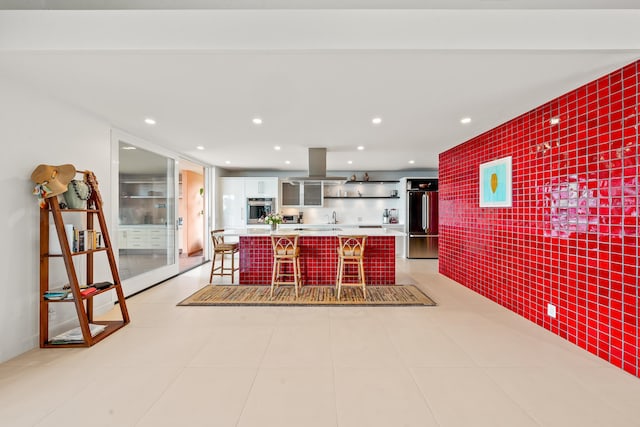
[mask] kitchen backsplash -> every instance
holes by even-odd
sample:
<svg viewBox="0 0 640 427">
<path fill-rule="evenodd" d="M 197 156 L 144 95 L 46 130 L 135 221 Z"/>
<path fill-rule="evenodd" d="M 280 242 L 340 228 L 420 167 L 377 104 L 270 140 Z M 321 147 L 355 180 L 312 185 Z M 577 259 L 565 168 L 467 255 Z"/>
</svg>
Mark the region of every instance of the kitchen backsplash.
<svg viewBox="0 0 640 427">
<path fill-rule="evenodd" d="M 325 206 L 321 208 L 284 208 L 280 211 L 286 215 L 296 215 L 300 212 L 303 212 L 303 222 L 307 224 L 328 224 L 332 219 L 335 210 L 338 224 L 361 224 L 365 225 L 378 224 L 382 224 L 383 213 L 384 209 L 399 209 L 400 205 L 400 199 L 364 199 L 360 200 L 344 199 L 337 199 L 329 201 L 325 200 Z M 404 224 L 404 218 L 399 218 L 401 224 Z"/>
</svg>

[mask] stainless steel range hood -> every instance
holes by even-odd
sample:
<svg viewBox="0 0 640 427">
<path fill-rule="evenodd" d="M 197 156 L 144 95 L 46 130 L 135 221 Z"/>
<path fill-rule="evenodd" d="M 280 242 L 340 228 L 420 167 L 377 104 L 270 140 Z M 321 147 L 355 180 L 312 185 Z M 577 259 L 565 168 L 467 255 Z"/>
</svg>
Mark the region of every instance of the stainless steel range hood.
<svg viewBox="0 0 640 427">
<path fill-rule="evenodd" d="M 336 184 L 348 181 L 346 177 L 328 176 L 326 174 L 326 148 L 308 148 L 308 176 L 298 177 L 291 177 L 287 178 L 287 181 L 297 182 L 304 181 L 329 181 Z"/>
</svg>

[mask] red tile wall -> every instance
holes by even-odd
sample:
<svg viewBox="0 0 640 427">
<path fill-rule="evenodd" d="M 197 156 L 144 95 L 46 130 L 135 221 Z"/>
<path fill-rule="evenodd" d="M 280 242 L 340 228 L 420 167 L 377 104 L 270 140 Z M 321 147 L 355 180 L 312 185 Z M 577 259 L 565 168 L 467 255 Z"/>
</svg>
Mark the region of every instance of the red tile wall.
<svg viewBox="0 0 640 427">
<path fill-rule="evenodd" d="M 334 285 L 337 271 L 337 253 L 338 241 L 337 237 L 300 236 L 299 240 L 301 268 L 303 285 Z M 270 285 L 272 277 L 273 257 L 271 238 L 267 236 L 241 236 L 239 245 L 240 259 L 239 284 Z M 390 285 L 395 284 L 395 237 L 389 236 L 369 236 L 366 241 L 364 266 L 367 285 Z M 347 274 L 353 274 L 348 269 Z"/>
<path fill-rule="evenodd" d="M 440 272 L 473 290 L 634 375 L 640 376 L 639 356 L 640 338 L 638 274 L 638 210 L 639 206 L 638 127 L 639 75 L 640 65 L 638 61 L 575 90 L 441 154 L 439 170 L 440 224 Z M 479 164 L 506 156 L 513 156 L 513 206 L 509 208 L 479 208 Z M 557 306 L 557 318 L 546 316 L 547 303 Z M 550 118 L 560 118 L 560 124 L 550 125 Z"/>
</svg>

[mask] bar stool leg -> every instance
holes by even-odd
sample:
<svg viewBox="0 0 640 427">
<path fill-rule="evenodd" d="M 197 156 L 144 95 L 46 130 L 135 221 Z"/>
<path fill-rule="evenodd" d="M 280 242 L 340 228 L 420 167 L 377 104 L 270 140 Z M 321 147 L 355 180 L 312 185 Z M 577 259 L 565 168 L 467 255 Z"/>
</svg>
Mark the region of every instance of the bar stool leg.
<svg viewBox="0 0 640 427">
<path fill-rule="evenodd" d="M 273 268 L 272 273 L 272 279 L 270 293 L 270 298 L 273 298 L 273 293 L 276 281 L 277 273 L 278 260 L 274 260 Z"/>
<path fill-rule="evenodd" d="M 213 256 L 211 270 L 209 283 L 212 283 L 213 279 L 213 274 L 214 276 L 216 257 L 217 254 L 214 250 Z"/>
<path fill-rule="evenodd" d="M 360 259 L 358 264 L 359 270 L 359 278 L 361 281 L 362 285 L 363 295 L 365 300 L 367 299 L 366 288 L 366 282 L 364 270 L 363 261 L 361 260 Z"/>
<path fill-rule="evenodd" d="M 302 285 L 302 278 L 301 274 L 300 261 L 299 257 L 296 257 L 297 273 L 297 275 L 296 280 L 298 281 L 298 285 L 301 291 Z"/>
<path fill-rule="evenodd" d="M 298 270 L 297 259 L 292 259 L 291 261 L 293 273 L 293 279 L 296 298 L 298 298 L 299 294 L 298 289 L 299 283 L 298 276 L 299 272 Z"/>
<path fill-rule="evenodd" d="M 337 290 L 337 299 L 340 300 L 341 296 L 341 287 L 343 279 L 343 275 L 344 263 L 342 259 L 340 259 L 338 265 L 338 269 Z"/>
<path fill-rule="evenodd" d="M 234 284 L 235 268 L 235 257 L 233 252 L 231 252 L 231 266 L 232 264 L 231 271 L 231 283 Z"/>
</svg>

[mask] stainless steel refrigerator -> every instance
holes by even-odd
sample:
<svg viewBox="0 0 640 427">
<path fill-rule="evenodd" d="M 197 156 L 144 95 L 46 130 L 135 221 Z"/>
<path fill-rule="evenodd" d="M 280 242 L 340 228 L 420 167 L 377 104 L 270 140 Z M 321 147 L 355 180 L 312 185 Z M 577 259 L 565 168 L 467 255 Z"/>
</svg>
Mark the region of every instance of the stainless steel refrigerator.
<svg viewBox="0 0 640 427">
<path fill-rule="evenodd" d="M 408 234 L 407 245 L 407 258 L 438 258 L 438 191 L 409 190 L 407 193 L 407 230 Z"/>
</svg>

